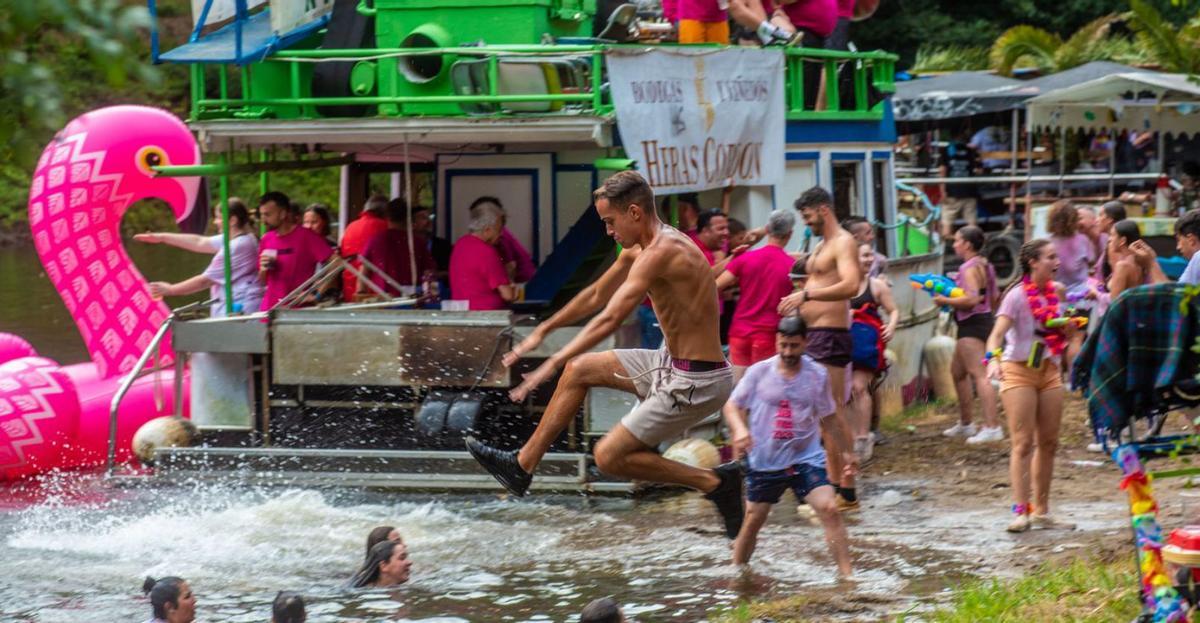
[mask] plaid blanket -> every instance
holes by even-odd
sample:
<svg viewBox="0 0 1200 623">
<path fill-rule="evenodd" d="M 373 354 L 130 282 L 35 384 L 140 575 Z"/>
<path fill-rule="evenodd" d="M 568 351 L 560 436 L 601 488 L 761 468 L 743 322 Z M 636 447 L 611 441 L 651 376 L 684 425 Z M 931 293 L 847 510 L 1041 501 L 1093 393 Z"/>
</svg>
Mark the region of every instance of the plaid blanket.
<svg viewBox="0 0 1200 623">
<path fill-rule="evenodd" d="M 1172 394 L 1170 390 L 1177 380 L 1192 378 L 1197 374 L 1197 356 L 1190 350 L 1200 330 L 1200 297 L 1195 297 L 1181 310 L 1186 293 L 1184 284 L 1168 283 L 1133 288 L 1124 292 L 1113 302 L 1085 344 L 1073 367 L 1073 386 L 1084 389 L 1092 427 L 1099 434 L 1116 434 L 1127 426 L 1131 418 L 1149 416 L 1154 410 L 1166 406 L 1164 399 Z"/>
</svg>

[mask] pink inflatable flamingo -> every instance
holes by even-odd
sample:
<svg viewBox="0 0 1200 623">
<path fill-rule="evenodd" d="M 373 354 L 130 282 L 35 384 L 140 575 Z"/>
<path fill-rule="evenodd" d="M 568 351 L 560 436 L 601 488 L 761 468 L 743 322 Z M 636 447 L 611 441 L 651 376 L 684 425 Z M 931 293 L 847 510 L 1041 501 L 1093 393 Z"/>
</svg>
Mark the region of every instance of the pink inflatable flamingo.
<svg viewBox="0 0 1200 623">
<path fill-rule="evenodd" d="M 199 147 L 185 124 L 168 112 L 148 107 L 118 106 L 88 112 L 69 123 L 42 152 L 33 176 L 29 201 L 29 221 L 38 253 L 47 274 L 71 314 L 90 353 L 92 362 L 65 366 L 39 356 L 27 342 L 9 334 L 0 334 L 0 480 L 10 480 L 52 469 L 93 465 L 103 460 L 107 451 L 110 402 L 124 374 L 131 370 L 170 311 L 163 303 L 152 299 L 145 280 L 124 251 L 119 234 L 120 220 L 131 203 L 154 196 L 170 204 L 178 222 L 188 218 L 199 192 L 200 178 L 154 177 L 152 165 L 188 165 L 200 163 Z M 171 394 L 172 370 L 138 379 L 123 402 L 117 423 L 119 459 L 129 459 L 131 437 L 149 419 L 172 413 Z M 166 361 L 172 356 L 168 339 L 161 347 Z"/>
</svg>

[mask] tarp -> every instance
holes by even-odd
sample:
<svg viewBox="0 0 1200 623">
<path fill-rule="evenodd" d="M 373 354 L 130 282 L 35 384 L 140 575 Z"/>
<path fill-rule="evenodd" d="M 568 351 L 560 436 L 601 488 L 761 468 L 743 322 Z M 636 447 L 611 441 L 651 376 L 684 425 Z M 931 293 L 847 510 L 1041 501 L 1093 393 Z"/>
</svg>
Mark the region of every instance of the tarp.
<svg viewBox="0 0 1200 623">
<path fill-rule="evenodd" d="M 898 123 L 907 124 L 906 130 L 914 130 L 913 124 L 922 122 L 930 126 L 932 122 L 1003 113 L 1022 108 L 1028 100 L 1046 93 L 1084 83 L 1109 75 L 1134 73 L 1155 75 L 1156 72 L 1138 70 L 1129 66 L 1106 61 L 1094 61 L 1077 67 L 1027 81 L 1016 80 L 993 75 L 986 72 L 954 72 L 936 77 L 896 83 L 897 90 L 893 100 Z"/>
<path fill-rule="evenodd" d="M 898 82 L 892 100 L 897 122 L 930 121 L 972 116 L 1007 110 L 1020 103 L 1025 97 L 1011 95 L 1012 87 L 1024 84 L 1017 80 L 1003 77 L 982 71 L 958 71 L 927 78 Z"/>
<path fill-rule="evenodd" d="M 1042 94 L 1027 102 L 1029 126 L 1049 129 L 1066 128 L 1088 130 L 1107 129 L 1191 135 L 1200 131 L 1200 86 L 1187 75 L 1146 72 L 1134 72 L 1111 75 Z"/>
<path fill-rule="evenodd" d="M 726 187 L 732 184 L 744 186 L 780 184 L 784 174 L 785 94 L 782 50 L 735 47 L 721 49 L 680 47 L 676 48 L 653 48 L 643 51 L 611 50 L 606 57 L 613 103 L 625 151 L 657 194 L 670 194 Z"/>
</svg>

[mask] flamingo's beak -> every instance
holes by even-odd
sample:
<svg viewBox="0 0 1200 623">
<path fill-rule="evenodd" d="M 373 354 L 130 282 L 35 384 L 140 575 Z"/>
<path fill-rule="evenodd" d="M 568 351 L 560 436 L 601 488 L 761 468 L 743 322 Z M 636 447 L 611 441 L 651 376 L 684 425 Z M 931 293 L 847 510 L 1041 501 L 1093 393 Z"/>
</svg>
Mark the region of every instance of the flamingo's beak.
<svg viewBox="0 0 1200 623">
<path fill-rule="evenodd" d="M 176 220 L 181 232 L 195 234 L 203 234 L 207 229 L 209 218 L 209 207 L 207 185 L 204 177 L 189 177 L 177 179 L 184 190 L 185 202 L 182 214 L 178 216 Z"/>
</svg>

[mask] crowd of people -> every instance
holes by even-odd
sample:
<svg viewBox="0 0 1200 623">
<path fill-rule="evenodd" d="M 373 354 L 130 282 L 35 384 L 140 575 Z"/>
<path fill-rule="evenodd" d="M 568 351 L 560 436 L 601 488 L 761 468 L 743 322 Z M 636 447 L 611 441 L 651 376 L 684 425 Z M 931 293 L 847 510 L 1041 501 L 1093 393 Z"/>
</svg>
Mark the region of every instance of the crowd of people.
<svg viewBox="0 0 1200 623">
<path fill-rule="evenodd" d="M 623 249 L 608 270 L 503 356 L 505 366 L 538 347 L 551 331 L 590 318 L 577 335 L 509 392 L 516 402 L 556 376 L 557 386 L 534 433 L 518 451 L 503 450 L 469 437 L 470 454 L 513 495 L 524 496 L 542 457 L 575 417 L 590 387 L 608 387 L 637 395 L 640 403 L 591 449 L 598 469 L 612 476 L 690 486 L 715 504 L 736 564 L 748 563 L 771 508 L 789 488 L 821 521 L 839 576 L 853 573 L 842 514 L 859 508 L 856 480 L 876 441 L 872 390 L 888 366 L 883 351 L 897 330 L 899 316 L 885 272 L 887 260 L 874 247 L 874 226 L 862 219 L 836 220 L 832 195 L 820 186 L 806 190 L 789 209 L 771 211 L 762 227 L 740 227 L 734 239 L 727 207 L 704 210 L 694 196 L 681 197 L 672 211 L 680 227 L 669 226 L 644 177 L 625 171 L 606 180 L 592 198 L 607 231 Z M 948 310 L 958 328 L 951 372 L 959 394 L 959 418 L 944 434 L 974 444 L 1001 442 L 1006 438 L 997 403 L 1003 406 L 1010 446 L 1012 512 L 1007 531 L 1073 527 L 1050 513 L 1050 490 L 1069 371 L 1087 333 L 1124 290 L 1168 280 L 1119 201 L 1092 208 L 1062 200 L 1049 210 L 1047 238 L 1030 240 L 1019 250 L 1020 278 L 1001 292 L 993 268 L 981 254 L 985 234 L 971 224 L 954 232 L 953 250 L 963 261 L 954 277 L 959 293 L 934 295 L 932 302 Z M 486 196 L 471 204 L 468 231 L 449 251 L 449 287 L 489 309 L 502 307 L 517 296 L 513 283 L 535 270 L 527 252 L 507 232 L 501 202 Z M 260 200 L 259 215 L 270 229 L 257 254 L 246 206 L 229 205 L 235 284 L 248 291 L 258 275 L 264 307 L 288 291 L 271 288 L 271 271 L 295 271 L 297 255 L 314 265 L 334 254 L 317 227 L 286 243 L 299 230 L 285 197 L 270 192 Z M 440 270 L 428 210 L 377 199 L 342 237 L 342 254 L 353 240 L 359 261 L 375 264 L 402 286 L 414 286 L 412 264 L 431 272 Z M 709 470 L 665 459 L 655 449 L 718 410 L 724 415 L 734 461 Z M 384 527 L 371 534 L 364 563 L 350 584 L 357 588 L 399 585 L 409 578 L 408 549 L 393 528 Z M 1191 210 L 1176 222 L 1177 249 L 1189 262 L 1181 281 L 1200 284 L 1200 210 Z M 590 350 L 634 314 L 643 322 L 643 348 L 601 352 Z M 220 239 L 149 233 L 139 239 L 221 255 Z M 821 242 L 809 251 L 787 252 L 798 214 Z M 164 296 L 220 284 L 211 270 L 185 283 L 154 285 Z M 182 612 L 192 593 L 183 581 L 173 578 L 172 600 Z M 292 249 L 273 257 L 262 254 L 269 249 Z M 977 401 L 983 425 L 974 423 Z M 348 286 L 361 296 L 366 285 Z M 375 287 L 396 286 L 383 278 Z"/>
<path fill-rule="evenodd" d="M 685 44 L 747 42 L 769 45 L 798 42 L 807 47 L 847 50 L 849 26 L 855 10 L 855 0 L 799 0 L 777 3 L 770 0 L 734 0 L 727 2 L 716 0 L 662 0 L 662 16 L 676 27 L 679 43 Z"/>
<path fill-rule="evenodd" d="M 222 233 L 211 236 L 157 232 L 138 234 L 134 238 L 141 243 L 166 244 L 193 252 L 214 255 L 208 267 L 200 274 L 177 283 L 151 282 L 149 291 L 157 298 L 187 295 L 209 289 L 214 317 L 225 316 L 227 308 L 238 314 L 270 310 L 303 285 L 310 284 L 304 296 L 286 302 L 292 307 L 326 303 L 353 303 L 377 297 L 414 297 L 426 304 L 442 299 L 460 300 L 468 310 L 504 310 L 521 296 L 521 286 L 532 278 L 537 268 L 530 254 L 506 226 L 506 213 L 499 199 L 486 196 L 476 199 L 469 208 L 468 232 L 452 244 L 434 233 L 434 212 L 426 206 L 407 206 L 404 200 L 376 195 L 367 200 L 359 217 L 348 225 L 339 242 L 333 235 L 329 208 L 315 203 L 304 209 L 281 192 L 273 191 L 260 196 L 254 217 L 243 200 L 231 197 L 224 209 L 215 209 L 212 222 L 220 232 L 222 215 L 228 213 L 231 305 L 225 304 L 225 245 Z M 314 281 L 321 268 L 337 261 L 344 264 L 343 270 Z"/>
</svg>

